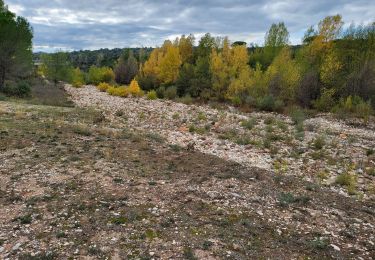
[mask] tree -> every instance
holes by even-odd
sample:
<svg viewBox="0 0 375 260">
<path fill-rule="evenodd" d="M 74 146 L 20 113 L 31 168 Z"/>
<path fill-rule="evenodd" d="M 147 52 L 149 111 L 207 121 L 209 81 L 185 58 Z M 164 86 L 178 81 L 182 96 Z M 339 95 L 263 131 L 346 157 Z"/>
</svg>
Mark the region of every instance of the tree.
<svg viewBox="0 0 375 260">
<path fill-rule="evenodd" d="M 108 67 L 101 67 L 91 66 L 88 73 L 88 82 L 92 84 L 97 85 L 103 82 L 108 83 L 110 83 L 114 81 L 115 77 L 115 75 L 112 69 Z"/>
<path fill-rule="evenodd" d="M 176 80 L 178 76 L 179 70 L 182 63 L 181 58 L 178 47 L 176 47 L 172 45 L 168 45 L 167 47 L 166 45 L 166 51 L 164 56 L 160 62 L 160 67 L 159 74 L 158 76 L 161 81 L 162 82 L 167 84 L 174 83 Z"/>
<path fill-rule="evenodd" d="M 43 54 L 41 57 L 42 64 L 41 71 L 42 69 L 42 74 L 47 78 L 51 80 L 52 80 L 56 85 L 58 81 L 70 81 L 72 67 L 70 63 L 68 54 L 64 52 L 56 52 L 58 53 L 48 54 Z"/>
<path fill-rule="evenodd" d="M 31 71 L 32 65 L 32 43 L 33 33 L 31 27 L 25 18 L 17 16 L 8 10 L 5 6 L 3 0 L 1 0 L 0 3 L 0 91 L 3 88 L 5 80 L 9 74 L 18 77 L 22 77 L 26 75 Z"/>
<path fill-rule="evenodd" d="M 126 65 L 126 61 L 123 56 L 120 56 L 116 65 L 114 69 L 115 77 L 115 81 L 119 84 L 126 84 L 126 76 L 127 70 Z"/>
<path fill-rule="evenodd" d="M 120 84 L 129 84 L 135 77 L 138 73 L 138 63 L 135 57 L 134 56 L 133 51 L 129 50 L 126 50 L 119 58 L 114 70 L 116 82 Z"/>
<path fill-rule="evenodd" d="M 268 84 L 270 93 L 274 96 L 279 96 L 283 101 L 287 103 L 291 103 L 295 100 L 297 91 L 301 78 L 301 74 L 300 69 L 296 62 L 292 58 L 291 51 L 289 47 L 284 47 L 279 54 L 274 60 L 267 70 L 265 75 L 267 83 Z"/>
<path fill-rule="evenodd" d="M 185 63 L 180 70 L 179 75 L 176 81 L 177 93 L 180 96 L 182 96 L 190 92 L 192 83 L 192 81 L 195 77 L 194 67 L 193 65 L 189 63 Z"/>
<path fill-rule="evenodd" d="M 266 68 L 271 64 L 273 60 L 279 53 L 283 48 L 289 44 L 289 33 L 284 23 L 282 22 L 281 22 L 277 24 L 272 24 L 269 30 L 266 34 L 265 39 L 265 46 L 263 52 L 264 60 L 262 65 Z"/>
<path fill-rule="evenodd" d="M 76 69 L 72 69 L 71 74 L 71 84 L 75 87 L 80 87 L 84 85 L 85 83 L 85 76 L 83 72 L 78 68 L 74 68 Z"/>
<path fill-rule="evenodd" d="M 125 73 L 125 84 L 128 84 L 134 79 L 138 72 L 138 63 L 132 51 L 130 51 L 129 54 L 128 60 L 127 60 L 125 68 L 126 68 Z"/>
<path fill-rule="evenodd" d="M 185 62 L 192 63 L 193 61 L 193 48 L 195 39 L 193 35 L 189 35 L 188 37 L 185 37 L 185 35 L 182 35 L 180 39 L 178 41 L 178 46 L 181 58 L 181 60 L 182 64 L 187 63 Z"/>
<path fill-rule="evenodd" d="M 265 40 L 265 46 L 277 48 L 283 47 L 289 44 L 289 33 L 284 23 L 282 22 L 281 22 L 277 24 L 272 24 L 269 30 L 266 35 Z"/>
</svg>

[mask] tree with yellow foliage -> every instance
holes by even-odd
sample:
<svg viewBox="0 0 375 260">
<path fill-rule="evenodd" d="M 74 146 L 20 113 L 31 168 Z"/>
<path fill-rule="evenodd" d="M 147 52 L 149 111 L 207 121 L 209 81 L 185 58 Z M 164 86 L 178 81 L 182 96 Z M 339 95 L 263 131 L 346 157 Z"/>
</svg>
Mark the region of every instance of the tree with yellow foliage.
<svg viewBox="0 0 375 260">
<path fill-rule="evenodd" d="M 175 82 L 178 76 L 180 67 L 182 63 L 179 48 L 171 43 L 170 41 L 165 41 L 162 47 L 154 49 L 151 54 L 149 59 L 146 62 L 142 68 L 142 73 L 146 76 L 154 76 L 162 83 L 170 84 Z"/>
<path fill-rule="evenodd" d="M 225 95 L 228 86 L 230 82 L 229 81 L 228 65 L 225 61 L 223 57 L 222 53 L 218 53 L 215 49 L 213 49 L 210 58 L 210 69 L 212 77 L 211 80 L 212 80 L 212 84 L 213 90 L 214 90 L 216 95 L 219 99 L 223 99 Z"/>
<path fill-rule="evenodd" d="M 297 89 L 301 78 L 301 73 L 300 69 L 297 64 L 292 58 L 291 50 L 287 47 L 284 47 L 267 70 L 265 74 L 265 79 L 270 89 L 268 90 L 273 94 L 278 96 L 286 103 L 290 103 L 294 101 L 296 94 Z"/>
<path fill-rule="evenodd" d="M 181 58 L 178 47 L 172 45 L 166 47 L 166 52 L 165 54 L 160 61 L 158 77 L 162 83 L 170 84 L 175 82 L 178 77 L 179 73 L 179 70 L 182 63 Z"/>
<path fill-rule="evenodd" d="M 132 80 L 128 88 L 128 93 L 132 95 L 132 96 L 139 97 L 144 95 L 142 94 L 144 94 L 139 85 L 137 81 L 138 80 Z"/>
<path fill-rule="evenodd" d="M 195 39 L 193 35 L 189 35 L 187 38 L 185 35 L 182 35 L 180 39 L 177 39 L 179 51 L 180 53 L 182 65 L 183 64 L 187 62 L 188 63 L 192 63 L 193 53 L 193 48 Z"/>
<path fill-rule="evenodd" d="M 224 38 L 223 42 L 223 46 L 220 52 L 217 52 L 215 48 L 212 50 L 210 62 L 210 67 L 212 75 L 212 83 L 213 87 L 216 92 L 217 96 L 221 99 L 225 98 L 232 99 L 234 98 L 234 96 L 243 91 L 244 85 L 248 86 L 247 82 L 249 81 L 250 75 L 250 69 L 248 65 L 249 58 L 246 46 L 235 46 L 231 48 L 228 38 Z"/>
</svg>

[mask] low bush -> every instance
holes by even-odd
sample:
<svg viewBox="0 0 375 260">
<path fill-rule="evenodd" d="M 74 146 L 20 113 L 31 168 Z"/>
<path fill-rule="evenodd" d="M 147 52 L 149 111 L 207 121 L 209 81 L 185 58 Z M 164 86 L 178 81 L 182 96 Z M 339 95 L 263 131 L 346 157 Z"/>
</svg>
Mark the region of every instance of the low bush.
<svg viewBox="0 0 375 260">
<path fill-rule="evenodd" d="M 302 124 L 306 117 L 305 114 L 301 109 L 297 107 L 293 107 L 290 111 L 290 116 L 295 125 Z"/>
<path fill-rule="evenodd" d="M 166 96 L 165 95 L 166 90 L 164 86 L 160 86 L 160 87 L 156 89 L 157 97 L 161 99 L 162 99 Z"/>
<path fill-rule="evenodd" d="M 348 96 L 348 97 L 344 99 L 345 98 L 340 99 L 339 103 L 331 110 L 340 117 L 345 118 L 349 115 L 363 119 L 364 123 L 367 124 L 369 119 L 370 115 L 372 115 L 374 111 L 373 110 L 370 101 L 367 101 L 367 102 L 360 97 L 358 96 Z"/>
<path fill-rule="evenodd" d="M 320 97 L 316 100 L 312 102 L 314 108 L 322 112 L 327 112 L 331 110 L 334 107 L 335 103 L 334 97 L 335 93 L 335 90 L 333 89 L 323 89 Z"/>
<path fill-rule="evenodd" d="M 100 83 L 97 87 L 99 91 L 100 90 L 102 92 L 106 92 L 111 86 L 110 84 L 104 82 Z"/>
<path fill-rule="evenodd" d="M 313 143 L 314 149 L 319 150 L 321 150 L 325 145 L 325 138 L 322 136 L 318 136 L 314 141 Z"/>
<path fill-rule="evenodd" d="M 187 105 L 191 105 L 193 102 L 193 98 L 188 94 L 180 98 L 178 98 L 178 101 L 182 103 Z"/>
<path fill-rule="evenodd" d="M 257 103 L 256 105 L 258 109 L 271 112 L 275 111 L 276 112 L 281 112 L 284 106 L 284 104 L 281 100 L 277 99 L 270 95 L 257 99 Z"/>
<path fill-rule="evenodd" d="M 21 81 L 17 83 L 12 81 L 9 81 L 8 83 L 7 81 L 3 89 L 3 93 L 9 96 L 20 97 L 20 98 L 29 97 L 31 94 L 31 87 L 29 83 L 25 81 Z"/>
<path fill-rule="evenodd" d="M 175 86 L 172 86 L 168 87 L 165 91 L 165 98 L 172 100 L 176 98 L 177 96 L 177 88 Z"/>
<path fill-rule="evenodd" d="M 257 122 L 258 121 L 254 118 L 250 118 L 252 119 L 245 120 L 241 122 L 241 126 L 246 129 L 250 130 L 254 128 L 256 126 Z"/>
<path fill-rule="evenodd" d="M 155 90 L 151 90 L 153 91 L 148 92 L 147 97 L 147 99 L 152 100 L 156 100 L 158 98 L 157 95 L 156 91 Z"/>
<path fill-rule="evenodd" d="M 354 195 L 356 192 L 357 181 L 357 177 L 353 174 L 348 173 L 344 173 L 336 177 L 336 184 L 338 184 L 346 187 L 348 192 L 350 195 Z"/>
<path fill-rule="evenodd" d="M 88 79 L 89 83 L 96 85 L 100 84 L 102 82 L 110 83 L 114 81 L 115 77 L 115 75 L 112 69 L 108 67 L 101 67 L 91 66 L 88 73 Z"/>
<path fill-rule="evenodd" d="M 123 87 L 118 87 L 112 86 L 108 88 L 107 91 L 108 94 L 114 96 L 126 97 L 129 96 L 129 92 L 127 88 L 128 87 L 121 86 Z"/>
</svg>

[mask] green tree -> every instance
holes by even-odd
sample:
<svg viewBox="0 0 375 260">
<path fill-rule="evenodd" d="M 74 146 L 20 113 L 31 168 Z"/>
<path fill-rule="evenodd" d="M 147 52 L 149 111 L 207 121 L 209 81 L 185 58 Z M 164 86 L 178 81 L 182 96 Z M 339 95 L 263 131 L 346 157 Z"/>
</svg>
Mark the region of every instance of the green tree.
<svg viewBox="0 0 375 260">
<path fill-rule="evenodd" d="M 126 63 L 125 78 L 125 84 L 130 84 L 133 79 L 135 78 L 138 73 L 138 62 L 136 58 L 135 58 L 132 50 L 131 52 L 130 50 L 128 59 Z"/>
<path fill-rule="evenodd" d="M 289 44 L 289 33 L 284 23 L 282 22 L 281 22 L 277 24 L 272 24 L 269 30 L 266 34 L 265 39 L 264 54 L 263 52 L 264 58 L 264 62 L 263 66 L 266 68 L 271 64 L 273 60 L 279 53 L 283 48 Z"/>
<path fill-rule="evenodd" d="M 32 70 L 32 43 L 33 33 L 31 27 L 25 18 L 16 15 L 8 10 L 3 1 L 1 0 L 0 3 L 0 91 L 3 88 L 5 80 L 8 76 L 23 77 L 27 75 Z"/>
<path fill-rule="evenodd" d="M 57 84 L 58 81 L 65 81 L 70 82 L 71 80 L 71 74 L 72 68 L 71 64 L 69 60 L 69 56 L 67 53 L 63 52 L 56 52 L 58 53 L 48 54 L 44 54 L 41 56 L 42 66 L 42 74 L 47 78 Z"/>
</svg>

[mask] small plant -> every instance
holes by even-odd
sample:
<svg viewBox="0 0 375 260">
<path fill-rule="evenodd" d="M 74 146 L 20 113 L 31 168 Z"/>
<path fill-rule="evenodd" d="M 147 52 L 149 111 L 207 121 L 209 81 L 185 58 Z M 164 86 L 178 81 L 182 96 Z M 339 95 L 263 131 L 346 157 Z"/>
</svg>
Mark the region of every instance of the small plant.
<svg viewBox="0 0 375 260">
<path fill-rule="evenodd" d="M 208 250 L 212 247 L 213 243 L 211 241 L 205 240 L 202 245 L 203 250 Z"/>
<path fill-rule="evenodd" d="M 199 121 L 206 121 L 207 119 L 206 114 L 203 112 L 199 112 L 197 118 Z"/>
<path fill-rule="evenodd" d="M 340 175 L 336 177 L 336 183 L 347 188 L 347 190 L 350 195 L 354 195 L 356 193 L 357 177 L 353 174 L 351 174 L 347 172 Z"/>
<path fill-rule="evenodd" d="M 295 196 L 291 193 L 281 193 L 278 198 L 279 202 L 281 206 L 286 206 L 290 204 L 297 203 L 302 204 L 306 204 L 311 200 L 309 197 L 305 196 Z"/>
<path fill-rule="evenodd" d="M 176 112 L 176 114 L 175 112 L 172 116 L 172 119 L 176 120 L 180 118 L 180 114 Z"/>
<path fill-rule="evenodd" d="M 145 234 L 146 238 L 152 240 L 158 237 L 158 236 L 157 232 L 151 229 L 147 229 L 149 230 L 146 230 Z"/>
<path fill-rule="evenodd" d="M 186 95 L 178 99 L 178 101 L 187 105 L 191 105 L 193 103 L 193 99 L 189 94 L 187 95 Z"/>
<path fill-rule="evenodd" d="M 75 127 L 74 126 L 73 132 L 80 135 L 87 136 L 91 136 L 92 134 L 92 133 L 88 127 L 83 125 L 79 125 Z"/>
<path fill-rule="evenodd" d="M 317 178 L 318 178 L 320 182 L 322 182 L 328 179 L 329 175 L 329 172 L 326 170 L 322 171 L 321 171 L 317 174 Z"/>
<path fill-rule="evenodd" d="M 59 231 L 56 235 L 57 238 L 65 238 L 66 237 L 66 233 L 62 231 Z"/>
<path fill-rule="evenodd" d="M 321 150 L 325 145 L 325 138 L 323 136 L 319 136 L 314 140 L 313 145 L 314 149 L 319 150 Z"/>
<path fill-rule="evenodd" d="M 328 248 L 330 243 L 329 239 L 328 238 L 316 237 L 315 239 L 310 242 L 311 246 L 315 249 L 323 250 Z"/>
<path fill-rule="evenodd" d="M 303 123 L 306 117 L 304 111 L 297 107 L 295 107 L 291 110 L 290 115 L 290 116 L 294 124 L 297 125 Z"/>
<path fill-rule="evenodd" d="M 370 150 L 369 148 L 366 152 L 366 155 L 369 156 L 373 155 L 375 152 L 371 147 Z"/>
<path fill-rule="evenodd" d="M 254 128 L 256 126 L 257 122 L 258 121 L 254 118 L 250 118 L 252 119 L 245 120 L 241 122 L 241 126 L 246 129 L 250 130 Z"/>
<path fill-rule="evenodd" d="M 275 122 L 275 118 L 271 116 L 269 117 L 268 117 L 264 120 L 264 124 L 269 125 L 276 123 Z"/>
<path fill-rule="evenodd" d="M 184 258 L 190 260 L 194 260 L 198 259 L 195 255 L 191 247 L 184 247 L 183 254 Z"/>
<path fill-rule="evenodd" d="M 116 216 L 118 217 L 114 217 L 110 219 L 110 223 L 117 225 L 122 225 L 128 222 L 128 219 L 126 217 L 122 216 Z"/>
<path fill-rule="evenodd" d="M 252 141 L 249 137 L 245 136 L 240 136 L 242 137 L 238 137 L 235 141 L 238 145 L 248 145 L 252 143 Z"/>
<path fill-rule="evenodd" d="M 155 90 L 151 90 L 153 91 L 148 92 L 147 97 L 148 100 L 156 100 L 158 98 L 157 95 L 157 94 Z"/>
<path fill-rule="evenodd" d="M 98 90 L 102 92 L 106 92 L 111 86 L 110 84 L 103 82 L 101 83 L 97 86 Z"/>
<path fill-rule="evenodd" d="M 192 133 L 203 134 L 208 130 L 205 128 L 196 127 L 195 125 L 190 125 L 189 128 L 189 132 Z"/>
<path fill-rule="evenodd" d="M 31 214 L 27 214 L 27 215 L 22 216 L 18 218 L 21 224 L 30 224 L 32 222 L 32 218 Z"/>
</svg>

